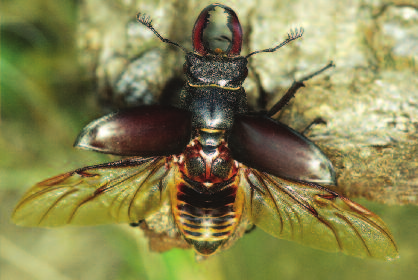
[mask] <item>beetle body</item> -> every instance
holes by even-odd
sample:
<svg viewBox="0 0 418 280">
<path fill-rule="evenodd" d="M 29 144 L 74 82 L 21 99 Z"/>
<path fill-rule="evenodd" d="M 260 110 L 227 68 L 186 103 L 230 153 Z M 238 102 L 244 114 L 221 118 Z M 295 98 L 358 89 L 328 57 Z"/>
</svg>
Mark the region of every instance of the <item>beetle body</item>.
<svg viewBox="0 0 418 280">
<path fill-rule="evenodd" d="M 187 54 L 184 67 L 186 75 L 188 81 L 181 93 L 179 107 L 192 112 L 192 124 L 194 128 L 217 129 L 229 130 L 232 126 L 235 114 L 242 114 L 247 112 L 247 105 L 246 94 L 242 84 L 246 76 L 247 70 L 247 61 L 244 57 L 230 58 L 217 55 L 210 55 L 202 56 L 195 54 Z"/>
<path fill-rule="evenodd" d="M 138 20 L 156 34 L 159 39 L 182 49 L 187 54 L 184 69 L 187 80 L 175 107 L 146 106 L 105 116 L 89 124 L 76 140 L 75 146 L 105 153 L 137 156 L 116 162 L 86 167 L 57 176 L 37 184 L 26 193 L 15 209 L 13 219 L 17 224 L 31 226 L 89 225 L 115 222 L 120 223 L 138 223 L 152 236 L 162 236 L 187 243 L 171 245 L 177 247 L 192 246 L 199 255 L 206 256 L 228 247 L 250 227 L 255 225 L 275 236 L 329 251 L 342 251 L 351 255 L 391 259 L 397 257 L 397 248 L 383 221 L 373 213 L 335 192 L 323 187 L 317 183 L 335 185 L 335 175 L 331 163 L 315 144 L 292 129 L 269 118 L 284 106 L 306 80 L 332 66 L 331 64 L 301 81 L 295 82 L 283 98 L 268 114 L 249 114 L 245 91 L 242 85 L 247 75 L 247 59 L 254 54 L 273 51 L 302 36 L 299 32 L 293 33 L 282 43 L 276 47 L 240 56 L 242 41 L 242 30 L 235 12 L 223 5 L 213 4 L 205 8 L 198 17 L 193 30 L 193 52 L 189 52 L 180 45 L 162 37 L 153 27 L 149 19 L 138 14 Z M 211 20 L 214 12 L 223 16 L 226 26 L 218 31 Z"/>
<path fill-rule="evenodd" d="M 231 46 L 219 54 L 204 42 L 203 35 L 209 16 L 209 12 L 216 6 L 211 6 L 201 12 L 196 22 L 193 33 L 194 53 L 187 53 L 184 67 L 187 83 L 182 90 L 178 106 L 192 113 L 193 139 L 178 161 L 181 178 L 172 192 L 171 199 L 174 219 L 180 231 L 186 240 L 193 245 L 196 251 L 203 255 L 213 254 L 235 231 L 241 219 L 243 204 L 243 200 L 236 199 L 239 188 L 237 181 L 237 174 L 238 166 L 233 159 L 225 141 L 225 133 L 230 130 L 234 122 L 235 115 L 247 113 L 247 103 L 245 91 L 242 84 L 247 74 L 247 58 L 238 55 L 230 56 L 234 53 L 240 54 L 242 35 L 238 19 L 234 13 L 224 7 L 220 6 L 228 16 L 228 22 L 235 22 L 230 30 L 234 38 L 231 42 Z"/>
</svg>

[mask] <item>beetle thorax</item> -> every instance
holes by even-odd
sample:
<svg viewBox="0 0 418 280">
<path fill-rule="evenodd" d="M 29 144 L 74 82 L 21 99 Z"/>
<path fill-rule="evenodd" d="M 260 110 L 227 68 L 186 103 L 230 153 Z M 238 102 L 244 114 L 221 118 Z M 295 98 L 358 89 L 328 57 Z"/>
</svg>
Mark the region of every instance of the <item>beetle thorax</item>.
<svg viewBox="0 0 418 280">
<path fill-rule="evenodd" d="M 209 55 L 203 56 L 192 53 L 186 55 L 185 71 L 190 85 L 201 86 L 217 86 L 223 88 L 234 88 L 238 89 L 242 84 L 246 77 L 247 73 L 247 58 L 240 56 L 233 58 L 220 55 Z"/>
<path fill-rule="evenodd" d="M 247 61 L 245 57 L 237 57 L 233 58 L 220 55 L 207 55 L 203 56 L 192 53 L 187 53 L 184 69 L 188 81 L 181 93 L 178 106 L 183 109 L 189 110 L 192 114 L 192 128 L 200 129 L 229 130 L 233 123 L 234 115 L 247 112 L 247 105 L 246 94 L 242 84 L 247 74 Z"/>
</svg>

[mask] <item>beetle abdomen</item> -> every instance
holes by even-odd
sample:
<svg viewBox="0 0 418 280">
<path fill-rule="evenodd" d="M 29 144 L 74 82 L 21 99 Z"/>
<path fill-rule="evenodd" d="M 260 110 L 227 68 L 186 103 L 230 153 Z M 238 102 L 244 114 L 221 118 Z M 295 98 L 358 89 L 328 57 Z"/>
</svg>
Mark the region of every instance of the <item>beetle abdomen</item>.
<svg viewBox="0 0 418 280">
<path fill-rule="evenodd" d="M 193 245 L 200 254 L 209 255 L 215 252 L 234 232 L 237 226 L 241 216 L 241 212 L 233 209 L 243 209 L 234 205 L 236 201 L 237 186 L 232 182 L 224 187 L 224 182 L 212 185 L 211 189 L 221 189 L 215 192 L 210 192 L 202 183 L 186 180 L 177 185 L 177 190 L 172 202 L 173 212 L 175 220 L 180 231 L 188 242 Z M 200 192 L 196 190 L 199 186 L 193 186 L 190 184 L 202 184 L 201 189 L 206 189 L 206 191 Z"/>
</svg>

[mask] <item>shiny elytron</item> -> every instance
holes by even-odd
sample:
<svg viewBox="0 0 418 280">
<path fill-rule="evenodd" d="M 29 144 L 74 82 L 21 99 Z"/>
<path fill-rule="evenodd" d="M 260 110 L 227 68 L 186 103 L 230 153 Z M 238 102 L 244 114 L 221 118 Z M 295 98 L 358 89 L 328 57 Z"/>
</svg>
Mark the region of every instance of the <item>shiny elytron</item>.
<svg viewBox="0 0 418 280">
<path fill-rule="evenodd" d="M 193 30 L 193 51 L 189 52 L 178 44 L 162 37 L 153 27 L 149 18 L 138 13 L 138 21 L 147 27 L 162 41 L 180 48 L 187 54 L 184 69 L 187 81 L 183 88 L 178 103 L 170 107 L 156 106 L 143 106 L 110 114 L 92 122 L 84 128 L 74 146 L 99 152 L 134 157 L 114 162 L 85 167 L 48 179 L 33 186 L 18 203 L 13 214 L 13 222 L 23 226 L 50 227 L 69 225 L 91 225 L 111 223 L 128 223 L 141 228 L 150 239 L 151 248 L 157 251 L 164 251 L 174 247 L 193 248 L 199 256 L 208 256 L 227 248 L 255 226 L 274 236 L 328 251 L 339 251 L 359 257 L 370 257 L 389 260 L 398 257 L 396 245 L 384 222 L 375 214 L 334 191 L 320 185 L 331 185 L 337 190 L 335 176 L 331 162 L 314 143 L 289 127 L 269 118 L 282 108 L 303 84 L 307 80 L 333 66 L 332 62 L 322 69 L 294 83 L 282 99 L 267 113 L 249 113 L 246 94 L 242 85 L 247 75 L 247 63 L 250 56 L 264 52 L 273 52 L 303 35 L 301 30 L 292 31 L 285 41 L 273 48 L 253 52 L 241 57 L 242 31 L 238 18 L 233 10 L 223 5 L 213 4 L 205 8 L 198 17 Z"/>
</svg>

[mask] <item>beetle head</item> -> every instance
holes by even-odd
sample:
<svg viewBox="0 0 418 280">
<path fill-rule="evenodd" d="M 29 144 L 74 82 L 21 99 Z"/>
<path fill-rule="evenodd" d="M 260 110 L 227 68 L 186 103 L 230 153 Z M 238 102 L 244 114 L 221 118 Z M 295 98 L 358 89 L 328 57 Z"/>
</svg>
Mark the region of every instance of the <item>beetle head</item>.
<svg viewBox="0 0 418 280">
<path fill-rule="evenodd" d="M 192 39 L 194 51 L 201 55 L 214 54 L 232 56 L 240 55 L 242 43 L 242 29 L 237 16 L 235 12 L 230 8 L 221 4 L 212 4 L 203 9 L 196 21 L 194 26 Z"/>
</svg>

